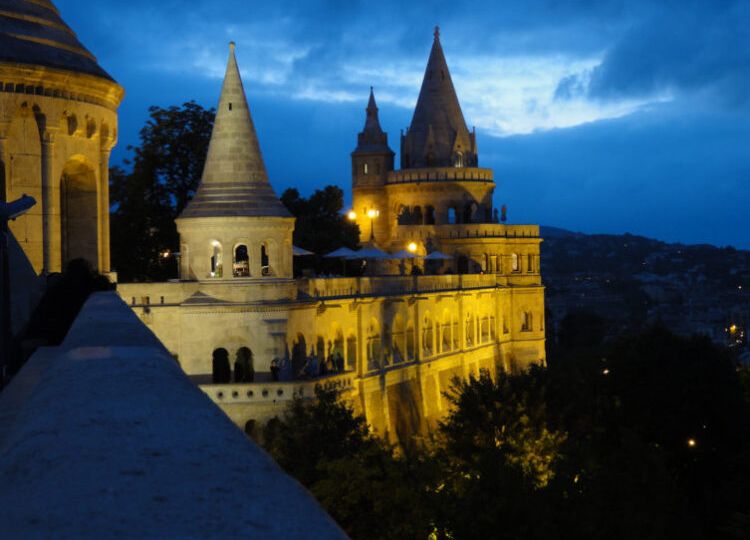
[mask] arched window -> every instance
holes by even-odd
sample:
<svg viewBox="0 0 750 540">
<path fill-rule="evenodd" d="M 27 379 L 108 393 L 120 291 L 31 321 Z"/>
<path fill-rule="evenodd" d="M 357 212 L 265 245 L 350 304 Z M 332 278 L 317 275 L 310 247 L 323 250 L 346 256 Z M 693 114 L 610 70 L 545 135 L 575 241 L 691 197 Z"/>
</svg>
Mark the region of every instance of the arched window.
<svg viewBox="0 0 750 540">
<path fill-rule="evenodd" d="M 448 207 L 448 216 L 447 218 L 448 224 L 456 224 L 457 222 L 457 215 L 456 210 L 454 207 L 450 207 L 449 209 Z"/>
<path fill-rule="evenodd" d="M 369 168 L 368 163 L 364 163 L 363 166 L 363 173 L 364 175 L 368 175 L 369 173 Z"/>
<path fill-rule="evenodd" d="M 458 168 L 459 167 L 463 167 L 464 165 L 464 157 L 463 153 L 459 152 L 457 152 L 454 157 L 454 166 Z"/>
<path fill-rule="evenodd" d="M 512 272 L 519 272 L 520 270 L 519 256 L 515 253 L 511 254 L 511 268 Z"/>
<path fill-rule="evenodd" d="M 401 205 L 398 210 L 397 217 L 397 223 L 400 225 L 407 225 L 411 224 L 411 214 L 407 206 Z"/>
<path fill-rule="evenodd" d="M 397 315 L 394 319 L 392 337 L 392 357 L 394 363 L 399 363 L 405 361 L 405 352 L 406 348 L 405 335 L 405 327 L 403 318 L 401 315 Z"/>
<path fill-rule="evenodd" d="M 238 383 L 244 383 L 253 382 L 255 373 L 253 362 L 253 354 L 250 348 L 246 347 L 242 347 L 237 350 L 234 368 L 234 381 Z"/>
<path fill-rule="evenodd" d="M 250 275 L 249 266 L 249 255 L 247 246 L 241 244 L 236 247 L 234 251 L 233 273 L 234 277 L 246 277 Z"/>
<path fill-rule="evenodd" d="M 346 370 L 355 370 L 357 361 L 357 339 L 354 334 L 350 334 L 346 341 Z"/>
<path fill-rule="evenodd" d="M 465 331 L 466 347 L 473 347 L 475 343 L 476 339 L 475 324 L 475 318 L 472 312 L 467 315 Z"/>
<path fill-rule="evenodd" d="M 433 323 L 431 318 L 428 314 L 424 320 L 423 328 L 422 343 L 422 349 L 423 353 L 422 356 L 426 358 L 432 356 L 434 353 L 434 334 Z"/>
<path fill-rule="evenodd" d="M 229 355 L 227 350 L 223 348 L 218 348 L 213 351 L 212 358 L 212 382 L 215 384 L 220 384 L 229 383 L 231 380 L 231 370 L 229 360 Z"/>
<path fill-rule="evenodd" d="M 260 255 L 261 263 L 261 272 L 262 276 L 268 276 L 272 275 L 270 263 L 269 249 L 268 244 L 264 242 L 261 245 Z"/>
<path fill-rule="evenodd" d="M 522 321 L 521 331 L 527 332 L 531 332 L 533 329 L 533 317 L 531 312 L 524 312 L 523 317 L 523 323 Z"/>
<path fill-rule="evenodd" d="M 376 319 L 372 318 L 368 330 L 367 353 L 368 369 L 372 370 L 380 367 L 382 356 L 382 352 L 381 339 L 379 325 Z"/>
<path fill-rule="evenodd" d="M 417 225 L 422 225 L 423 223 L 423 217 L 422 210 L 421 206 L 415 206 L 412 212 L 412 224 Z"/>
<path fill-rule="evenodd" d="M 210 262 L 210 277 L 222 277 L 223 270 L 222 263 L 222 248 L 221 243 L 217 241 L 213 241 L 212 246 Z"/>
<path fill-rule="evenodd" d="M 407 359 L 410 361 L 415 359 L 415 332 L 413 323 L 410 321 L 407 326 L 406 333 L 406 349 Z"/>
<path fill-rule="evenodd" d="M 434 225 L 435 223 L 435 210 L 433 206 L 427 206 L 425 210 L 425 224 L 430 225 Z"/>
</svg>

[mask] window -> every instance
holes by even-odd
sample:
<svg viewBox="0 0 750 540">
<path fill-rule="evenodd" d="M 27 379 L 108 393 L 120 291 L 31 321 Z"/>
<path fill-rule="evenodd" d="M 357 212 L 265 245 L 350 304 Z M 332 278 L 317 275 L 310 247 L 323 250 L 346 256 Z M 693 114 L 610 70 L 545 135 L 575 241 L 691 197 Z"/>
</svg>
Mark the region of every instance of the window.
<svg viewBox="0 0 750 540">
<path fill-rule="evenodd" d="M 454 165 L 456 168 L 463 167 L 464 165 L 464 158 L 463 153 L 459 152 L 458 151 L 455 155 L 454 160 Z"/>
<path fill-rule="evenodd" d="M 266 243 L 262 243 L 261 246 L 261 273 L 263 276 L 267 276 L 271 275 L 270 260 L 269 258 L 268 247 Z"/>
<path fill-rule="evenodd" d="M 531 312 L 524 312 L 523 317 L 523 322 L 521 327 L 521 331 L 526 332 L 531 332 L 533 328 L 533 318 Z"/>
<path fill-rule="evenodd" d="M 533 273 L 534 271 L 533 259 L 533 255 L 528 253 L 527 258 L 527 272 L 529 273 Z"/>
<path fill-rule="evenodd" d="M 215 277 L 219 278 L 222 277 L 223 268 L 222 265 L 222 248 L 220 242 L 216 241 L 212 241 L 212 254 L 210 260 L 210 277 Z"/>
<path fill-rule="evenodd" d="M 425 215 L 425 224 L 430 225 L 434 225 L 435 223 L 435 210 L 433 206 L 427 206 L 425 210 L 426 214 Z"/>
<path fill-rule="evenodd" d="M 232 111 L 232 105 L 231 101 L 228 105 L 228 110 L 231 111 Z"/>
<path fill-rule="evenodd" d="M 447 221 L 448 219 L 448 224 L 455 224 L 457 223 L 456 216 L 456 209 L 452 207 L 448 209 L 448 216 Z"/>
<path fill-rule="evenodd" d="M 246 277 L 250 276 L 248 246 L 240 244 L 236 247 L 234 251 L 233 274 L 234 277 Z"/>
<path fill-rule="evenodd" d="M 369 172 L 369 170 L 368 163 L 364 163 L 363 166 L 363 174 L 367 175 Z"/>
<path fill-rule="evenodd" d="M 519 256 L 515 253 L 514 252 L 511 256 L 511 266 L 512 272 L 519 272 L 520 270 Z"/>
</svg>

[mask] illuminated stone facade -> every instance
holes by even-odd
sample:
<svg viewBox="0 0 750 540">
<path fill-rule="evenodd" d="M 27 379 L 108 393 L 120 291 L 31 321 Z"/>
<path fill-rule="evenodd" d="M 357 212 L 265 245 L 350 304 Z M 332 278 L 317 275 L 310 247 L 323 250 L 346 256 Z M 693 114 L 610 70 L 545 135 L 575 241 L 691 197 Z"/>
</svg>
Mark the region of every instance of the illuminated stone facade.
<svg viewBox="0 0 750 540">
<path fill-rule="evenodd" d="M 410 247 L 420 256 L 440 250 L 451 257 L 447 262 L 420 262 L 422 258 L 378 265 L 380 276 L 349 278 L 292 278 L 292 236 L 294 220 L 279 203 L 269 183 L 232 48 L 201 187 L 177 222 L 181 238 L 180 280 L 167 283 L 118 285 L 119 293 L 176 357 L 182 367 L 241 428 L 280 413 L 296 391 L 311 396 L 316 383 L 339 386 L 377 432 L 394 438 L 428 431 L 448 408 L 444 397 L 453 377 L 517 369 L 545 361 L 544 291 L 539 273 L 539 226 L 503 224 L 492 207 L 493 171 L 479 168 L 475 135 L 466 129 L 437 33 L 412 126 L 402 138 L 402 169 L 393 171 L 394 155 L 379 124 L 374 95 L 370 95 L 365 126 L 352 155 L 354 208 L 364 243 L 394 252 Z M 255 381 L 214 384 L 217 362 L 230 362 L 251 353 Z M 311 359 L 328 364 L 329 374 L 302 381 L 296 376 Z M 271 367 L 281 365 L 280 381 L 271 377 Z"/>
<path fill-rule="evenodd" d="M 93 55 L 81 45 L 73 31 L 64 23 L 54 5 L 46 0 L 4 2 L 0 15 L 0 201 L 14 200 L 25 194 L 33 196 L 38 203 L 29 213 L 10 224 L 10 230 L 23 251 L 13 260 L 11 277 L 15 294 L 12 320 L 16 328 L 28 315 L 29 303 L 22 295 L 32 289 L 24 272 L 36 275 L 61 271 L 69 260 L 80 257 L 87 259 L 104 274 L 110 271 L 109 238 L 109 157 L 117 138 L 117 109 L 125 92 L 97 63 Z"/>
</svg>

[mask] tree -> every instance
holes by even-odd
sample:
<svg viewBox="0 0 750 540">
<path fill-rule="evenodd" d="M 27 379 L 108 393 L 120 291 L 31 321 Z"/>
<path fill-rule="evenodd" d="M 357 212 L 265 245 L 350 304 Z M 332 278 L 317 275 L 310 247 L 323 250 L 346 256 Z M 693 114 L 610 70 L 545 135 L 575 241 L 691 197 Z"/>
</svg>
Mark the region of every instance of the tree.
<svg viewBox="0 0 750 540">
<path fill-rule="evenodd" d="M 297 219 L 294 234 L 294 244 L 317 254 L 322 255 L 343 246 L 352 249 L 357 249 L 359 242 L 359 229 L 356 223 L 351 222 L 343 215 L 344 197 L 343 191 L 337 186 L 329 185 L 321 190 L 316 190 L 308 199 L 301 197 L 297 189 L 289 188 L 281 195 L 281 201 Z"/>
<path fill-rule="evenodd" d="M 114 166 L 110 172 L 112 215 L 112 263 L 123 281 L 144 280 L 162 280 L 176 276 L 176 263 L 173 257 L 160 257 L 163 252 L 176 252 L 179 248 L 179 241 L 174 220 L 183 210 L 195 192 L 200 181 L 210 139 L 215 113 L 213 109 L 207 110 L 191 100 L 180 107 L 151 107 L 149 119 L 140 133 L 139 147 L 127 147 L 134 153 L 132 161 L 126 161 L 125 165 L 131 165 L 130 172 Z"/>
</svg>

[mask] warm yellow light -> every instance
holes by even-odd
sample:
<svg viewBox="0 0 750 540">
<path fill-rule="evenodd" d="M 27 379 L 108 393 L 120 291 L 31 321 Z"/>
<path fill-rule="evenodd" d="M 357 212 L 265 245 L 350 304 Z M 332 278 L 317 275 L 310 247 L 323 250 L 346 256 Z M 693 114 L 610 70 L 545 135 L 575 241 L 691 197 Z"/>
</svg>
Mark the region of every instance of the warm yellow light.
<svg viewBox="0 0 750 540">
<path fill-rule="evenodd" d="M 353 221 L 356 220 L 357 216 L 356 212 L 352 210 L 352 211 L 349 212 L 347 216 L 349 220 Z"/>
<path fill-rule="evenodd" d="M 736 333 L 737 329 L 737 325 L 736 324 L 732 324 L 729 328 L 729 332 L 732 334 Z"/>
<path fill-rule="evenodd" d="M 167 258 L 169 257 L 171 253 L 170 252 L 169 250 L 165 250 L 165 251 L 161 253 L 161 256 L 166 259 Z"/>
<path fill-rule="evenodd" d="M 368 217 L 372 219 L 378 216 L 379 214 L 379 212 L 378 211 L 374 209 L 370 209 L 367 213 Z"/>
<path fill-rule="evenodd" d="M 417 250 L 418 245 L 414 242 L 412 242 L 408 244 L 407 248 L 409 252 L 415 253 Z"/>
<path fill-rule="evenodd" d="M 687 445 L 692 448 L 693 446 L 694 448 L 697 444 L 697 441 L 693 438 L 689 438 L 687 441 Z"/>
<path fill-rule="evenodd" d="M 606 368 L 602 371 L 603 375 L 608 375 L 610 372 L 610 370 Z"/>
<path fill-rule="evenodd" d="M 215 247 L 219 247 L 220 245 L 221 244 L 217 241 L 215 239 L 212 243 L 212 246 Z"/>
</svg>

